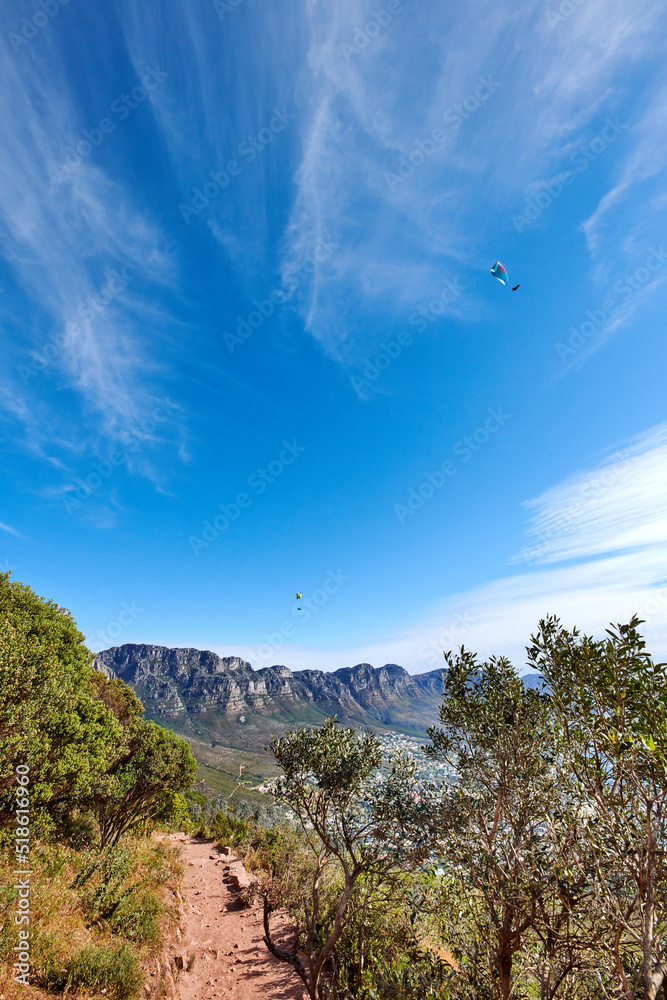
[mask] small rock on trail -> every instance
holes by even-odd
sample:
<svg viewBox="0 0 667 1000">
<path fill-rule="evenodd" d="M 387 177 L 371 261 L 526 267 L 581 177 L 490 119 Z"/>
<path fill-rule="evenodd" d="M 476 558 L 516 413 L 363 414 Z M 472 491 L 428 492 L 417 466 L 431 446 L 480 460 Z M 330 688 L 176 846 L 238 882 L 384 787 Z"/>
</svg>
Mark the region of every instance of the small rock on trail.
<svg viewBox="0 0 667 1000">
<path fill-rule="evenodd" d="M 252 878 L 233 854 L 218 854 L 210 842 L 179 834 L 170 835 L 171 844 L 180 847 L 185 865 L 184 888 L 187 901 L 185 930 L 174 959 L 175 966 L 180 970 L 176 986 L 180 1000 L 307 1000 L 306 988 L 293 968 L 271 956 L 263 941 L 262 902 L 258 899 L 248 908 L 239 897 L 239 889 L 247 886 Z M 289 921 L 285 915 L 273 914 L 271 924 L 282 947 L 291 946 L 292 937 Z"/>
</svg>

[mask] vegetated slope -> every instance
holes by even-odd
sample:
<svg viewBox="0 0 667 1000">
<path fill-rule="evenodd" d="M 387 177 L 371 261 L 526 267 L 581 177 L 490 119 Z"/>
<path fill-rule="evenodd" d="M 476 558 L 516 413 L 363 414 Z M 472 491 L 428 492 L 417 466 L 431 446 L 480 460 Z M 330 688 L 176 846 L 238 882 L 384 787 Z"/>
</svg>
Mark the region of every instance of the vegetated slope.
<svg viewBox="0 0 667 1000">
<path fill-rule="evenodd" d="M 335 714 L 342 722 L 353 726 L 421 733 L 437 722 L 442 690 L 439 669 L 413 677 L 400 665 L 389 664 L 377 669 L 365 663 L 331 672 L 305 670 L 293 672 L 281 664 L 254 671 L 250 664 L 237 657 L 221 658 L 214 652 L 128 643 L 99 653 L 94 667 L 131 685 L 144 704 L 148 716 L 206 743 L 258 750 L 272 736 L 296 725 L 320 725 L 326 716 Z"/>
</svg>

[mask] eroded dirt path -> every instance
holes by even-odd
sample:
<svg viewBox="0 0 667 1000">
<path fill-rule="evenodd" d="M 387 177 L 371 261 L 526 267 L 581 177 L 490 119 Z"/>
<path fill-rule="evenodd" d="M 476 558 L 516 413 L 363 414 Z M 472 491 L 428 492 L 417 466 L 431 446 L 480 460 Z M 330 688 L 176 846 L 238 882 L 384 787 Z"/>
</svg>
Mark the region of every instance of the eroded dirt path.
<svg viewBox="0 0 667 1000">
<path fill-rule="evenodd" d="M 246 874 L 240 861 L 232 855 L 224 855 L 209 842 L 196 839 L 179 833 L 168 838 L 171 843 L 180 848 L 186 868 L 183 885 L 186 895 L 186 928 L 177 952 L 184 967 L 177 980 L 177 993 L 182 1000 L 308 1000 L 304 985 L 292 967 L 274 958 L 263 943 L 262 902 L 257 900 L 252 907 L 244 908 L 239 897 L 235 876 L 243 880 Z M 287 922 L 283 917 L 283 938 L 277 935 L 280 945 L 287 946 L 290 941 Z M 278 915 L 272 915 L 271 928 L 282 926 Z M 194 955 L 192 970 L 187 971 L 187 965 Z"/>
</svg>

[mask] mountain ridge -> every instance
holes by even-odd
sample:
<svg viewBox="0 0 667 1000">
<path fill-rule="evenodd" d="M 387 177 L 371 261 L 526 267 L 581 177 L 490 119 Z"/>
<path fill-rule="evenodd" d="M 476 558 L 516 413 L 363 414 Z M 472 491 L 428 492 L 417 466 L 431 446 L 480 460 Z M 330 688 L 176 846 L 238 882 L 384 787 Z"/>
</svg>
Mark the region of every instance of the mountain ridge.
<svg viewBox="0 0 667 1000">
<path fill-rule="evenodd" d="M 254 670 L 250 663 L 236 656 L 224 657 L 207 650 L 128 643 L 99 652 L 93 665 L 108 676 L 118 677 L 131 685 L 142 699 L 149 715 L 177 720 L 210 712 L 224 715 L 230 721 L 235 717 L 253 715 L 302 716 L 304 708 L 314 708 L 317 714 L 336 714 L 344 721 L 363 721 L 366 716 L 385 725 L 392 723 L 423 728 L 436 723 L 442 693 L 441 668 L 419 675 L 411 675 L 399 664 L 386 664 L 379 668 L 363 663 L 329 672 L 311 669 L 295 671 L 279 664 Z"/>
<path fill-rule="evenodd" d="M 99 652 L 93 665 L 109 677 L 118 677 L 130 685 L 144 704 L 146 716 L 190 739 L 216 752 L 215 747 L 235 748 L 264 756 L 271 738 L 299 726 L 320 726 L 327 716 L 335 715 L 344 725 L 381 732 L 399 732 L 422 738 L 430 726 L 438 726 L 443 688 L 441 677 L 445 666 L 420 674 L 409 674 L 401 665 L 390 663 L 376 668 L 366 662 L 328 672 L 312 669 L 293 671 L 280 663 L 255 670 L 250 663 L 237 656 L 223 657 L 209 650 L 129 643 Z M 537 687 L 539 675 L 524 676 L 526 686 Z"/>
<path fill-rule="evenodd" d="M 247 795 L 259 796 L 258 789 L 276 774 L 274 759 L 268 748 L 271 739 L 299 726 L 316 727 L 322 725 L 327 716 L 334 715 L 345 725 L 389 735 L 398 732 L 425 743 L 427 727 L 438 726 L 443 687 L 441 676 L 445 667 L 412 676 L 399 664 L 386 664 L 376 669 L 367 662 L 329 672 L 314 669 L 295 671 L 279 664 L 256 670 L 239 656 L 223 657 L 208 650 L 128 643 L 99 652 L 92 665 L 110 677 L 118 677 L 130 685 L 144 704 L 146 716 L 189 740 L 200 767 L 199 775 L 213 790 L 230 796 L 241 781 Z"/>
</svg>

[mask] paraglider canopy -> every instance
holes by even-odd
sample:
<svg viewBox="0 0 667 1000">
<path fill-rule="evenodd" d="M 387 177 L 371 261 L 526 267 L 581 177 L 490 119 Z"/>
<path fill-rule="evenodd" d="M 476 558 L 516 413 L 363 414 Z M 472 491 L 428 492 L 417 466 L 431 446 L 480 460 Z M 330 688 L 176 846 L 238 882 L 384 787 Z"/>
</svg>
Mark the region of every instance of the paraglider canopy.
<svg viewBox="0 0 667 1000">
<path fill-rule="evenodd" d="M 507 271 L 504 267 L 500 262 L 496 262 L 491 269 L 491 272 L 495 278 L 505 285 L 509 285 L 509 279 Z"/>
<path fill-rule="evenodd" d="M 296 598 L 297 600 L 301 599 L 302 595 L 301 593 L 297 592 L 296 594 Z"/>
<path fill-rule="evenodd" d="M 495 278 L 505 285 L 509 285 L 509 276 L 504 266 L 498 261 L 496 261 L 491 269 L 491 272 Z M 515 291 L 519 288 L 518 284 L 511 289 Z"/>
</svg>

